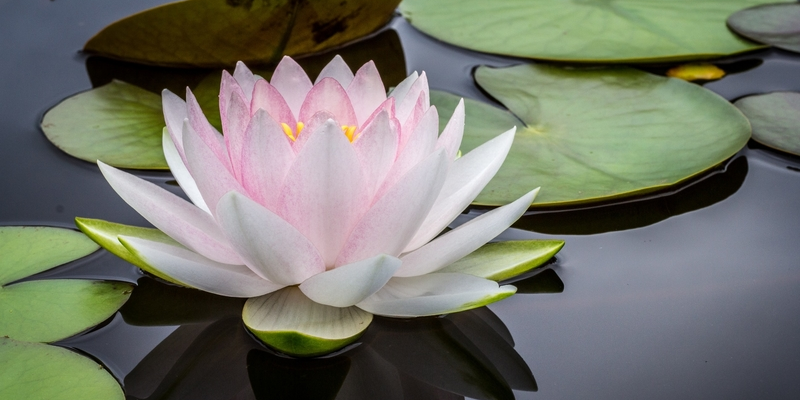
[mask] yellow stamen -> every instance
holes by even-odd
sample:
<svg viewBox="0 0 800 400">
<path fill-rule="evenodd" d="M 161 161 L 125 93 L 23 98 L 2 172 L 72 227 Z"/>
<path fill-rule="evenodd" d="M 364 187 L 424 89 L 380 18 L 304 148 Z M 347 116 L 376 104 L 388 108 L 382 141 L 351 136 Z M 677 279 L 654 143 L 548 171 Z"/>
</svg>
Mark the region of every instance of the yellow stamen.
<svg viewBox="0 0 800 400">
<path fill-rule="evenodd" d="M 304 128 L 304 123 L 302 122 L 297 122 L 297 128 L 296 130 L 298 138 L 301 132 Z"/>
<path fill-rule="evenodd" d="M 293 133 L 291 129 L 288 124 L 284 123 L 281 123 L 281 125 L 285 134 L 292 140 L 295 141 L 296 139 L 293 135 Z"/>
<path fill-rule="evenodd" d="M 354 139 L 354 134 L 356 127 L 357 126 L 352 126 L 342 125 L 341 128 L 348 139 L 351 143 Z"/>
</svg>

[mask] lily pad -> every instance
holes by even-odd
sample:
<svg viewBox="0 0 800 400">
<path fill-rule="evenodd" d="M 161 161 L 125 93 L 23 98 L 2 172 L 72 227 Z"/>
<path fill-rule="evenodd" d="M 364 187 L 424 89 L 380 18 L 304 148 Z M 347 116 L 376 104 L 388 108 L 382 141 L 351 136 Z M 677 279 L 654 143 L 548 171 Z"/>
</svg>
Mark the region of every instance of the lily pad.
<svg viewBox="0 0 800 400">
<path fill-rule="evenodd" d="M 131 16 L 109 25 L 86 43 L 84 50 L 114 58 L 148 64 L 185 67 L 231 67 L 239 60 L 251 64 L 277 62 L 282 55 L 300 55 L 318 52 L 340 45 L 373 32 L 384 25 L 391 17 L 399 1 L 337 0 L 300 1 L 296 0 L 246 1 L 188 0 L 163 5 Z"/>
<path fill-rule="evenodd" d="M 268 345 L 286 354 L 301 357 L 307 357 L 326 354 L 341 348 L 355 341 L 366 329 L 372 321 L 372 315 L 353 306 L 344 308 L 333 307 L 316 303 L 306 297 L 297 287 L 293 286 L 260 297 L 248 299 L 241 314 L 245 325 L 257 337 Z"/>
<path fill-rule="evenodd" d="M 752 136 L 754 140 L 769 147 L 789 153 L 800 156 L 800 92 L 776 92 L 767 94 L 746 97 L 738 100 L 734 103 L 747 117 L 751 122 L 753 131 Z"/>
<path fill-rule="evenodd" d="M 752 40 L 795 52 L 800 52 L 800 4 L 793 2 L 761 5 L 736 12 L 727 19 L 728 26 L 734 31 Z"/>
<path fill-rule="evenodd" d="M 480 67 L 474 76 L 481 87 L 509 108 L 510 112 L 476 101 L 466 100 L 466 127 L 461 149 L 466 152 L 517 124 L 518 129 L 513 147 L 500 170 L 473 203 L 483 205 L 500 205 L 510 203 L 532 188 L 543 187 L 533 206 L 570 205 L 608 200 L 655 191 L 684 181 L 713 167 L 733 155 L 745 145 L 750 135 L 749 122 L 735 107 L 717 95 L 699 86 L 681 80 L 656 76 L 632 68 L 571 69 L 542 65 L 520 65 L 501 69 Z M 441 127 L 448 120 L 459 98 L 445 93 L 432 93 L 432 102 L 438 106 Z"/>
<path fill-rule="evenodd" d="M 663 1 L 641 0 L 614 1 L 606 0 L 567 1 L 555 0 L 522 1 L 516 0 L 404 0 L 400 7 L 402 13 L 415 27 L 440 40 L 470 49 L 484 52 L 531 58 L 566 61 L 597 62 L 646 62 L 711 58 L 756 49 L 758 45 L 739 37 L 726 29 L 725 20 L 732 13 L 743 8 L 775 1 L 771 0 L 679 0 Z"/>
<path fill-rule="evenodd" d="M 94 163 L 99 160 L 121 168 L 146 169 L 168 169 L 161 147 L 161 132 L 164 125 L 160 96 L 121 81 L 113 81 L 105 85 L 76 95 L 66 99 L 47 112 L 42 120 L 41 127 L 48 139 L 60 149 L 74 157 Z"/>
<path fill-rule="evenodd" d="M 520 240 L 516 241 L 495 242 L 486 244 L 477 250 L 443 269 L 439 272 L 459 272 L 497 281 L 508 279 L 540 266 L 555 255 L 566 243 L 562 240 Z"/>
<path fill-rule="evenodd" d="M 87 400 L 92 399 L 101 399 L 105 400 L 124 399 L 124 395 L 118 383 L 110 374 L 94 361 L 63 348 L 36 343 L 22 342 L 7 338 L 0 337 L 0 398 L 7 399 Z"/>
<path fill-rule="evenodd" d="M 125 283 L 69 279 L 55 279 L 12 283 L 18 280 L 94 252 L 98 247 L 82 234 L 65 229 L 42 227 L 0 227 L 0 309 L 0 336 L 7 336 L 15 339 L 36 342 L 50 342 L 68 337 L 94 326 L 105 320 L 124 304 L 130 295 L 133 286 Z"/>
</svg>

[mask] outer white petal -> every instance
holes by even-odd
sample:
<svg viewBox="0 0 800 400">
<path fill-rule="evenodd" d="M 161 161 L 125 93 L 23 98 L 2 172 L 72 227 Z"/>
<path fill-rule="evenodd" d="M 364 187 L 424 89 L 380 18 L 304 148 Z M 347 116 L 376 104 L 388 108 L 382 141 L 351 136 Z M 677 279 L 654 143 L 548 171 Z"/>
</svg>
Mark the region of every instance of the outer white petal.
<svg viewBox="0 0 800 400">
<path fill-rule="evenodd" d="M 447 152 L 449 161 L 453 162 L 457 154 L 461 144 L 463 135 L 465 120 L 465 109 L 463 97 L 456 107 L 450 119 L 442 132 L 439 136 L 437 143 L 437 148 L 445 148 Z"/>
<path fill-rule="evenodd" d="M 407 77 L 396 86 L 387 96 L 394 98 L 396 103 L 398 103 L 404 100 L 414 82 L 419 78 L 419 74 L 415 71 Z"/>
<path fill-rule="evenodd" d="M 345 88 L 352 82 L 354 75 L 349 67 L 340 55 L 336 55 L 322 70 L 316 79 L 315 84 L 320 82 L 323 78 L 328 77 L 334 78 L 336 80 Z"/>
<path fill-rule="evenodd" d="M 242 194 L 235 192 L 229 192 L 220 199 L 216 210 L 218 222 L 247 266 L 259 275 L 271 281 L 287 285 L 299 284 L 312 276 L 325 270 L 325 265 L 316 248 L 297 229 L 275 214 Z"/>
<path fill-rule="evenodd" d="M 131 253 L 165 274 L 189 286 L 208 292 L 224 296 L 249 298 L 263 295 L 285 287 L 262 279 L 245 266 L 224 264 L 213 261 L 185 248 L 133 237 L 120 236 L 119 240 Z"/>
<path fill-rule="evenodd" d="M 194 179 L 189 172 L 170 135 L 165 128 L 162 132 L 162 146 L 166 160 L 171 172 L 181 188 L 195 205 L 210 214 L 210 212 L 200 192 Z"/>
<path fill-rule="evenodd" d="M 392 278 L 382 289 L 355 306 L 374 314 L 393 317 L 412 317 L 436 315 L 457 312 L 479 307 L 505 298 L 515 293 L 517 288 L 509 285 L 499 286 L 496 282 L 465 274 L 455 273 L 436 273 L 422 276 L 406 278 Z"/>
<path fill-rule="evenodd" d="M 382 254 L 374 257 L 349 264 L 315 275 L 308 279 L 299 286 L 300 290 L 308 297 L 315 302 L 337 307 L 348 307 L 360 302 L 380 289 L 386 284 L 401 264 L 400 260 L 394 257 Z"/>
<path fill-rule="evenodd" d="M 162 106 L 167 128 L 174 142 L 177 143 L 179 153 L 183 157 L 182 140 L 183 121 L 188 118 L 187 110 L 185 101 L 175 94 L 165 88 L 162 92 Z"/>
<path fill-rule="evenodd" d="M 400 277 L 417 276 L 434 272 L 456 261 L 477 249 L 481 246 L 501 233 L 520 217 L 528 208 L 538 192 L 538 188 L 511 203 L 488 212 L 450 231 L 418 249 L 401 257 L 403 264 L 395 275 Z"/>
<path fill-rule="evenodd" d="M 133 208 L 157 228 L 180 243 L 206 257 L 219 262 L 240 265 L 241 261 L 236 253 L 231 249 L 219 228 L 209 214 L 154 184 L 122 171 L 116 169 L 98 161 L 99 168 L 113 189 Z"/>
<path fill-rule="evenodd" d="M 302 67 L 297 62 L 285 55 L 276 68 L 269 83 L 280 92 L 293 113 L 295 117 L 299 116 L 300 109 L 304 101 L 307 94 L 311 89 L 313 85 Z"/>
<path fill-rule="evenodd" d="M 509 151 L 513 142 L 516 127 L 488 141 L 457 160 L 452 164 L 443 188 L 430 213 L 407 247 L 403 252 L 408 252 L 418 248 L 432 239 L 457 217 L 483 189 L 499 170 Z"/>
</svg>

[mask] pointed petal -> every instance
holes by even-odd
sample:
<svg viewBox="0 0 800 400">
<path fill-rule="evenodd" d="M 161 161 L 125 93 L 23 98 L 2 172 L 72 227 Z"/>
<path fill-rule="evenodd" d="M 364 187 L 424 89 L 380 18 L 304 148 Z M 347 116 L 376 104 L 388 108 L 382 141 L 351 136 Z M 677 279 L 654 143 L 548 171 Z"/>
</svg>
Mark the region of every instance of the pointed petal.
<svg viewBox="0 0 800 400">
<path fill-rule="evenodd" d="M 185 124 L 183 136 L 188 168 L 191 173 L 204 200 L 213 214 L 220 197 L 232 189 L 245 193 L 244 189 L 229 171 L 215 156 L 213 152 L 199 136 L 194 132 L 189 124 Z"/>
<path fill-rule="evenodd" d="M 313 301 L 319 303 L 337 307 L 346 307 L 351 306 L 363 300 L 376 292 L 386 284 L 401 264 L 400 259 L 382 254 L 374 257 L 349 264 L 315 275 L 308 279 L 299 286 L 300 290 Z"/>
<path fill-rule="evenodd" d="M 317 84 L 324 78 L 329 77 L 334 79 L 339 82 L 342 87 L 347 87 L 353 80 L 354 76 L 350 68 L 340 55 L 336 55 L 322 70 L 314 83 Z"/>
<path fill-rule="evenodd" d="M 195 205 L 206 212 L 210 212 L 200 192 L 194 179 L 189 172 L 170 135 L 165 128 L 162 132 L 162 146 L 166 160 L 171 172 L 181 188 Z"/>
<path fill-rule="evenodd" d="M 401 257 L 403 264 L 396 276 L 406 277 L 427 274 L 445 267 L 472 252 L 501 233 L 520 217 L 528 208 L 538 192 L 538 188 L 511 203 L 488 212 L 439 237 L 416 250 Z"/>
<path fill-rule="evenodd" d="M 162 92 L 162 107 L 167 128 L 174 143 L 177 143 L 179 153 L 183 156 L 182 141 L 182 133 L 183 121 L 188 118 L 186 105 L 185 101 L 175 94 L 165 88 Z"/>
<path fill-rule="evenodd" d="M 334 78 L 324 78 L 309 91 L 300 110 L 298 121 L 306 121 L 319 111 L 326 111 L 331 113 L 336 116 L 336 121 L 342 125 L 355 126 L 358 121 L 356 117 L 349 98 L 343 87 Z"/>
<path fill-rule="evenodd" d="M 225 140 L 222 135 L 209 123 L 192 92 L 187 87 L 186 98 L 188 120 L 195 133 L 213 152 L 217 159 L 222 163 L 231 171 L 231 167 L 225 144 Z M 181 139 L 185 142 L 185 138 Z"/>
<path fill-rule="evenodd" d="M 393 278 L 378 292 L 357 304 L 357 307 L 374 314 L 392 317 L 414 317 L 435 315 L 459 312 L 483 306 L 510 296 L 516 292 L 516 288 L 509 285 L 499 286 L 496 282 L 465 274 L 455 273 L 436 273 L 422 276 L 406 278 Z"/>
<path fill-rule="evenodd" d="M 409 136 L 406 131 L 402 133 L 406 135 L 407 141 L 404 145 L 401 138 L 399 153 L 385 182 L 382 191 L 386 191 L 386 186 L 391 186 L 409 170 L 429 155 L 435 150 L 439 124 L 438 117 L 438 113 L 436 107 L 430 107 L 413 130 Z"/>
<path fill-rule="evenodd" d="M 297 136 L 295 141 L 291 143 L 295 153 L 299 153 L 312 135 L 312 133 L 317 131 L 321 127 L 330 120 L 336 121 L 336 116 L 326 111 L 319 111 L 313 115 L 310 119 L 305 121 L 305 126 L 301 133 Z M 340 126 L 337 121 L 336 126 Z M 343 132 L 341 136 L 344 136 Z"/>
<path fill-rule="evenodd" d="M 208 292 L 224 296 L 248 298 L 263 295 L 281 289 L 284 285 L 279 285 L 261 278 L 243 265 L 233 265 L 218 263 L 202 256 L 188 249 L 163 243 L 127 236 L 120 236 L 119 240 L 131 253 L 162 273 L 188 286 Z"/>
<path fill-rule="evenodd" d="M 373 61 L 369 61 L 358 70 L 349 85 L 343 85 L 346 89 L 348 95 L 351 100 L 359 124 L 364 124 L 373 111 L 381 105 L 386 99 L 386 90 L 382 81 L 379 73 Z"/>
<path fill-rule="evenodd" d="M 122 171 L 116 169 L 98 161 L 99 168 L 111 186 L 126 202 L 157 228 L 180 243 L 206 257 L 219 262 L 233 264 L 241 263 L 237 254 L 231 249 L 219 228 L 209 214 L 154 184 Z"/>
<path fill-rule="evenodd" d="M 408 252 L 418 248 L 432 239 L 457 217 L 483 189 L 497 172 L 505 159 L 512 145 L 516 127 L 488 141 L 457 160 L 453 163 L 441 193 L 428 216 L 413 239 L 404 252 Z"/>
<path fill-rule="evenodd" d="M 249 102 L 241 94 L 234 91 L 230 96 L 226 117 L 223 121 L 224 138 L 227 150 L 231 163 L 233 175 L 239 180 L 241 177 L 241 156 L 243 149 L 244 134 L 250 121 L 250 109 Z"/>
<path fill-rule="evenodd" d="M 396 103 L 398 103 L 404 100 L 414 82 L 419 78 L 419 74 L 415 71 L 408 76 L 395 87 L 387 96 L 395 99 Z"/>
<path fill-rule="evenodd" d="M 294 129 L 297 123 L 296 119 L 282 95 L 271 85 L 266 80 L 260 79 L 255 84 L 250 110 L 251 115 L 255 114 L 258 109 L 263 109 L 278 123 L 285 123 Z"/>
<path fill-rule="evenodd" d="M 233 76 L 241 88 L 248 103 L 249 103 L 252 98 L 253 89 L 256 81 L 260 79 L 253 74 L 246 66 L 242 61 L 238 61 L 235 68 Z"/>
<path fill-rule="evenodd" d="M 225 125 L 227 124 L 227 115 L 230 104 L 229 104 L 233 94 L 235 93 L 244 98 L 246 97 L 244 92 L 239 84 L 234 77 L 224 70 L 222 72 L 219 96 L 219 106 L 220 118 L 223 130 L 227 135 L 227 129 Z"/>
<path fill-rule="evenodd" d="M 412 136 L 417 126 L 429 108 L 426 104 L 426 100 L 423 94 L 419 94 L 417 101 L 406 119 L 400 119 L 398 113 L 398 120 L 403 121 L 401 125 L 402 127 L 400 141 L 401 151 Z M 438 124 L 437 126 L 437 135 L 438 133 Z"/>
<path fill-rule="evenodd" d="M 443 148 L 447 151 L 448 159 L 451 163 L 454 161 L 459 150 L 463 135 L 465 119 L 465 111 L 463 97 L 456 107 L 450 119 L 439 137 L 436 148 Z"/>
<path fill-rule="evenodd" d="M 313 85 L 305 72 L 300 65 L 288 56 L 284 56 L 276 68 L 273 74 L 270 82 L 281 94 L 295 116 L 299 116 L 301 107 L 308 93 L 311 89 Z"/>
<path fill-rule="evenodd" d="M 372 121 L 378 115 L 382 112 L 386 111 L 391 119 L 396 120 L 395 115 L 395 99 L 390 97 L 389 97 L 377 107 L 361 126 L 361 127 L 365 127 L 369 125 Z M 399 124 L 399 119 L 397 123 Z"/>
<path fill-rule="evenodd" d="M 369 208 L 365 215 L 352 230 L 342 251 L 336 261 L 336 265 L 343 265 L 378 254 L 399 255 L 429 211 L 443 184 L 446 173 L 446 162 L 444 150 L 439 150 L 414 167 Z"/>
<path fill-rule="evenodd" d="M 357 155 L 349 141 L 334 120 L 329 120 L 318 129 L 310 133 L 310 137 L 290 168 L 291 172 L 286 179 L 281 197 L 280 215 L 301 232 L 317 247 L 327 266 L 332 266 L 350 231 L 362 214 L 366 197 L 366 193 Z"/>
<path fill-rule="evenodd" d="M 264 110 L 259 109 L 253 116 L 245 134 L 241 165 L 242 176 L 241 182 L 248 194 L 258 202 L 276 213 L 284 180 L 295 157 L 290 141 L 281 128 Z"/>
<path fill-rule="evenodd" d="M 243 195 L 234 191 L 223 196 L 218 203 L 216 211 L 219 223 L 232 244 L 247 266 L 259 275 L 273 282 L 288 285 L 299 284 L 312 276 L 325 271 L 325 264 L 313 244 L 306 239 L 298 230 L 277 215 Z"/>
<path fill-rule="evenodd" d="M 364 176 L 366 189 L 371 199 L 375 194 L 390 170 L 395 161 L 397 154 L 399 125 L 395 119 L 391 119 L 385 109 L 373 119 L 362 131 L 353 144 L 355 150 L 361 163 L 361 167 Z"/>
<path fill-rule="evenodd" d="M 405 121 L 410 116 L 412 111 L 416 106 L 420 98 L 422 99 L 423 109 L 425 110 L 430 106 L 429 97 L 429 91 L 427 77 L 425 72 L 422 72 L 409 88 L 403 99 L 397 99 L 397 116 L 400 121 Z"/>
</svg>

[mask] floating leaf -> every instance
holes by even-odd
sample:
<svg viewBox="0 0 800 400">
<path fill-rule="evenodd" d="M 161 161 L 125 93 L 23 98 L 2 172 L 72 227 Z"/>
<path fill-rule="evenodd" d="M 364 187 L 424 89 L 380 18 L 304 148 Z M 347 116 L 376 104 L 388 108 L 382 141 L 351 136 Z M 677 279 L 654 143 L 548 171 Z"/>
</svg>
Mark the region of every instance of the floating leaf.
<svg viewBox="0 0 800 400">
<path fill-rule="evenodd" d="M 476 101 L 467 100 L 465 134 L 461 149 L 466 152 L 515 125 L 519 127 L 512 149 L 500 170 L 474 202 L 483 205 L 509 204 L 532 188 L 543 187 L 533 206 L 578 204 L 611 199 L 654 191 L 683 181 L 717 165 L 734 154 L 746 144 L 750 134 L 749 123 L 735 107 L 715 94 L 699 86 L 675 79 L 660 77 L 629 68 L 568 69 L 542 65 L 522 65 L 503 69 L 479 67 L 475 78 L 481 87 L 509 108 L 521 121 L 508 112 Z M 432 102 L 438 106 L 441 123 L 449 118 L 458 100 L 456 96 L 434 92 Z"/>
<path fill-rule="evenodd" d="M 123 19 L 105 28 L 86 43 L 83 50 L 129 61 L 167 66 L 212 67 L 231 67 L 238 61 L 252 64 L 276 62 L 283 55 L 300 55 L 318 52 L 340 45 L 375 31 L 386 23 L 392 15 L 399 1 L 339 0 L 325 0 L 311 1 L 289 0 L 252 1 L 188 0 L 163 5 Z"/>
<path fill-rule="evenodd" d="M 148 169 L 168 169 L 161 147 L 161 132 L 164 125 L 160 96 L 124 82 L 113 81 L 107 85 L 78 94 L 64 100 L 46 113 L 41 124 L 42 129 L 49 140 L 63 151 L 73 156 L 93 163 L 99 160 L 121 168 Z"/>
<path fill-rule="evenodd" d="M 511 241 L 488 243 L 477 250 L 443 269 L 439 272 L 459 272 L 497 281 L 508 279 L 540 266 L 555 255 L 564 245 L 564 240 L 521 240 L 519 241 Z"/>
<path fill-rule="evenodd" d="M 794 2 L 762 5 L 739 11 L 730 16 L 727 21 L 729 27 L 736 32 L 750 39 L 794 52 L 800 52 L 800 4 Z"/>
<path fill-rule="evenodd" d="M 752 135 L 753 139 L 769 147 L 800 156 L 800 92 L 776 92 L 767 94 L 746 97 L 738 100 L 734 103 L 747 117 L 751 122 L 753 131 Z"/>
<path fill-rule="evenodd" d="M 353 306 L 344 308 L 332 307 L 314 302 L 307 297 L 294 285 L 260 297 L 248 299 L 241 314 L 245 324 L 250 331 L 266 344 L 286 354 L 303 357 L 314 356 L 329 353 L 355 341 L 369 325 L 372 320 L 372 315 Z"/>
<path fill-rule="evenodd" d="M 10 283 L 17 280 L 94 252 L 98 247 L 82 234 L 65 229 L 41 227 L 0 227 L 0 306 L 0 336 L 6 336 L 19 340 L 42 342 L 50 342 L 71 336 L 100 323 L 116 311 L 128 298 L 132 289 L 131 284 L 71 279 L 56 279 Z"/>
<path fill-rule="evenodd" d="M 20 342 L 12 339 L 0 337 L 0 398 L 7 399 L 85 400 L 92 399 L 101 399 L 105 400 L 124 399 L 124 395 L 118 383 L 110 374 L 94 361 L 62 348 L 36 343 Z"/>
<path fill-rule="evenodd" d="M 719 79 L 725 76 L 725 71 L 712 64 L 683 64 L 669 69 L 666 73 L 667 76 L 681 79 L 689 81 L 706 80 L 714 80 Z"/>
</svg>

